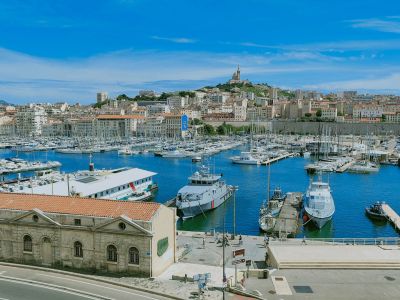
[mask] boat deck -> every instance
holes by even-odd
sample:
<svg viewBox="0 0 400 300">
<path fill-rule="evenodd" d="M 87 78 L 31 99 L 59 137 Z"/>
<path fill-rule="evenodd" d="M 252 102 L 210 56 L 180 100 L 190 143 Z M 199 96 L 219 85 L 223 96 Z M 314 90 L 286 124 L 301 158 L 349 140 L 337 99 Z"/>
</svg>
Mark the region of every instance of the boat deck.
<svg viewBox="0 0 400 300">
<path fill-rule="evenodd" d="M 388 219 L 393 225 L 395 228 L 395 229 L 400 231 L 400 216 L 387 204 L 382 204 L 382 209 L 386 215 Z"/>
</svg>

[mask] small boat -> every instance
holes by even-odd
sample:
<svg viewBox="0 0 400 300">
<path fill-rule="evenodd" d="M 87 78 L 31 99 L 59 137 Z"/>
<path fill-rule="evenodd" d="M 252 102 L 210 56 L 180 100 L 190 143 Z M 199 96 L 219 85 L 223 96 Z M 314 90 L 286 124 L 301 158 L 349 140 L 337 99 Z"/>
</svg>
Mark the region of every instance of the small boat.
<svg viewBox="0 0 400 300">
<path fill-rule="evenodd" d="M 127 199 L 129 201 L 144 201 L 152 199 L 153 196 L 151 192 L 149 191 L 143 190 L 145 191 L 140 191 L 132 193 Z"/>
<path fill-rule="evenodd" d="M 124 148 L 119 150 L 118 151 L 118 155 L 133 155 L 138 153 L 128 148 Z"/>
<path fill-rule="evenodd" d="M 379 202 L 379 201 L 365 208 L 365 212 L 369 218 L 370 217 L 372 219 L 384 221 L 387 221 L 387 217 L 385 213 L 382 208 L 382 204 L 386 203 L 384 202 Z"/>
<path fill-rule="evenodd" d="M 233 163 L 237 164 L 254 165 L 258 165 L 261 163 L 260 160 L 257 159 L 253 157 L 251 152 L 241 152 L 240 156 L 235 156 L 230 158 L 232 162 Z"/>
<path fill-rule="evenodd" d="M 192 158 L 192 162 L 201 162 L 202 161 L 202 157 L 200 156 L 195 156 L 193 157 Z"/>
</svg>

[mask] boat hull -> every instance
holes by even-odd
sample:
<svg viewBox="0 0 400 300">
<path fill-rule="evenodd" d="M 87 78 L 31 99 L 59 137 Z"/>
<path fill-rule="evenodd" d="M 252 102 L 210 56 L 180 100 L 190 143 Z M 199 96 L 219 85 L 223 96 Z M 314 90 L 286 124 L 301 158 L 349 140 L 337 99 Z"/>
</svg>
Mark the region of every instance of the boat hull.
<svg viewBox="0 0 400 300">
<path fill-rule="evenodd" d="M 199 205 L 195 203 L 192 205 L 187 206 L 183 207 L 183 206 L 178 207 L 178 215 L 184 220 L 189 219 L 206 212 L 217 208 L 218 207 L 226 201 L 232 196 L 233 192 L 231 189 L 228 189 L 226 193 L 221 197 L 219 197 L 213 200 Z"/>
<path fill-rule="evenodd" d="M 381 221 L 387 221 L 387 219 L 386 215 L 378 214 L 371 211 L 370 209 L 366 208 L 365 211 L 366 215 L 370 218 L 374 220 Z"/>
<path fill-rule="evenodd" d="M 310 214 L 306 211 L 307 218 L 308 217 L 311 221 L 309 222 L 311 222 L 319 229 L 323 228 L 332 218 L 333 215 L 327 216 L 329 217 L 324 217 L 322 218 L 314 216 Z"/>
</svg>

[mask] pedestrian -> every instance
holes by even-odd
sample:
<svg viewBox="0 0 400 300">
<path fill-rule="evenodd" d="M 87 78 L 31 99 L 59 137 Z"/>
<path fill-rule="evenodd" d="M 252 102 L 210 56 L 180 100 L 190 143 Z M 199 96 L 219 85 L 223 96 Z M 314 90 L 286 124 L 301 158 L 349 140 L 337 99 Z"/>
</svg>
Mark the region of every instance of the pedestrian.
<svg viewBox="0 0 400 300">
<path fill-rule="evenodd" d="M 239 236 L 239 245 L 243 245 L 241 244 L 243 243 L 241 233 Z"/>
<path fill-rule="evenodd" d="M 204 236 L 202 241 L 203 245 L 203 249 L 205 249 L 205 240 Z"/>
<path fill-rule="evenodd" d="M 241 280 L 241 283 L 242 287 L 245 287 L 245 276 L 243 276 Z"/>
<path fill-rule="evenodd" d="M 265 247 L 267 247 L 269 243 L 269 238 L 266 233 L 264 236 L 264 243 Z"/>
</svg>

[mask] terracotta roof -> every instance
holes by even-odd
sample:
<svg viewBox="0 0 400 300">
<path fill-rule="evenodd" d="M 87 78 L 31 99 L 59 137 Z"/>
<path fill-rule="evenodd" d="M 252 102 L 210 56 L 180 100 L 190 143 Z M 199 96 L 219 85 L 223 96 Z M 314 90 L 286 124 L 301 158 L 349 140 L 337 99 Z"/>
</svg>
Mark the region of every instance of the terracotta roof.
<svg viewBox="0 0 400 300">
<path fill-rule="evenodd" d="M 100 119 L 144 119 L 144 116 L 138 115 L 99 115 L 95 118 Z"/>
<path fill-rule="evenodd" d="M 113 218 L 125 215 L 133 220 L 137 220 L 150 221 L 152 217 L 161 205 L 158 203 L 153 202 L 123 201 L 85 198 L 61 196 L 8 193 L 0 193 L 0 209 L 9 209 L 14 210 L 29 211 L 36 208 L 49 213 L 72 214 L 99 217 L 108 217 Z"/>
</svg>

